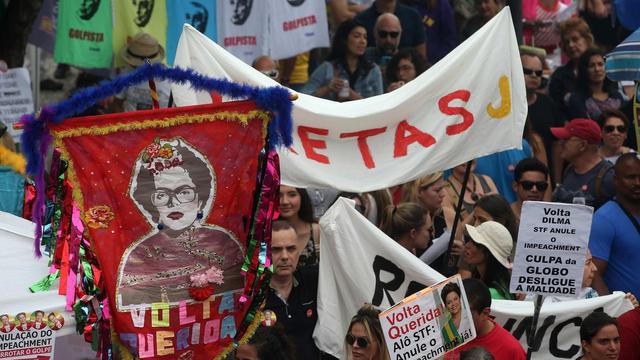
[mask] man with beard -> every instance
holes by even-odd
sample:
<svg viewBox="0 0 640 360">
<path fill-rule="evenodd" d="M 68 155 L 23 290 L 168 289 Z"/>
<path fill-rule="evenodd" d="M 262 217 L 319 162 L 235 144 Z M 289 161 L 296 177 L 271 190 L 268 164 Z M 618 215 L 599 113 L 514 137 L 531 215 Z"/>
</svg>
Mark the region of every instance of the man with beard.
<svg viewBox="0 0 640 360">
<path fill-rule="evenodd" d="M 514 170 L 514 179 L 512 186 L 517 196 L 517 200 L 510 205 L 519 222 L 523 201 L 543 201 L 545 192 L 549 185 L 549 171 L 547 166 L 537 159 L 532 157 L 521 160 L 516 166 Z"/>
<path fill-rule="evenodd" d="M 282 220 L 275 220 L 272 225 L 272 240 L 271 251 L 273 271 L 266 300 L 265 309 L 270 311 L 276 315 L 276 321 L 284 326 L 286 334 L 293 340 L 296 347 L 297 359 L 320 359 L 320 352 L 313 340 L 313 333 L 317 319 L 317 303 L 318 267 L 313 265 L 296 270 L 301 250 L 298 244 L 296 232 L 289 222 Z"/>
<path fill-rule="evenodd" d="M 628 153 L 620 156 L 614 167 L 614 184 L 617 196 L 597 210 L 593 217 L 589 245 L 594 258 L 594 262 L 598 269 L 593 282 L 593 286 L 599 295 L 605 295 L 613 291 L 631 292 L 636 298 L 640 297 L 640 283 L 637 278 L 640 271 L 640 264 L 637 260 L 637 256 L 640 252 L 640 160 L 635 153 Z"/>
</svg>

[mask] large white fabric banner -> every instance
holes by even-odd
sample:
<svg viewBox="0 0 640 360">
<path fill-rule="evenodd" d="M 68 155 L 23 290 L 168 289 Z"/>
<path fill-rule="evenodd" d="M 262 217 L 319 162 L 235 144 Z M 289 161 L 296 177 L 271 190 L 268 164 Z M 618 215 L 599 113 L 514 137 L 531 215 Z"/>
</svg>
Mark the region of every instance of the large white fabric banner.
<svg viewBox="0 0 640 360">
<path fill-rule="evenodd" d="M 436 171 L 449 168 L 474 158 L 503 150 L 520 147 L 527 110 L 523 73 L 509 10 L 505 9 L 491 21 L 426 72 L 396 91 L 363 100 L 341 103 L 301 94 L 294 104 L 294 144 L 292 149 L 280 149 L 282 182 L 296 187 L 331 187 L 346 191 L 362 192 L 384 188 L 409 181 Z M 191 27 L 185 26 L 178 48 L 175 65 L 190 68 L 207 75 L 260 86 L 273 86 L 278 84 L 240 61 Z M 174 86 L 174 99 L 179 106 L 211 102 L 209 94 L 197 94 L 185 87 Z"/>
<path fill-rule="evenodd" d="M 411 253 L 391 239 L 354 209 L 352 200 L 339 198 L 320 220 L 321 231 L 320 272 L 318 292 L 318 322 L 313 336 L 320 349 L 342 359 L 344 337 L 351 318 L 364 303 L 369 303 L 384 309 L 388 308 L 408 296 L 445 278 L 422 262 Z M 577 356 L 579 348 L 579 328 L 583 318 L 595 309 L 602 309 L 614 317 L 632 309 L 631 303 L 625 299 L 623 292 L 592 299 L 543 304 L 532 359 L 564 358 L 572 359 Z M 498 322 L 518 339 L 525 349 L 533 312 L 533 302 L 519 301 L 493 300 L 492 313 Z"/>
<path fill-rule="evenodd" d="M 329 47 L 329 35 L 327 18 L 326 5 L 324 1 L 300 0 L 269 0 L 269 9 L 270 35 L 269 37 L 270 55 L 275 59 L 281 59 L 288 58 L 312 49 L 322 47 Z"/>
<path fill-rule="evenodd" d="M 228 51 L 243 61 L 250 64 L 257 57 L 266 54 L 267 48 L 267 42 L 268 17 L 264 15 L 268 12 L 269 1 L 227 0 L 218 0 L 216 4 L 217 30 L 218 40 L 223 47 Z M 179 57 L 179 51 L 177 51 L 176 59 Z M 178 65 L 178 61 L 174 61 L 174 65 Z"/>
</svg>

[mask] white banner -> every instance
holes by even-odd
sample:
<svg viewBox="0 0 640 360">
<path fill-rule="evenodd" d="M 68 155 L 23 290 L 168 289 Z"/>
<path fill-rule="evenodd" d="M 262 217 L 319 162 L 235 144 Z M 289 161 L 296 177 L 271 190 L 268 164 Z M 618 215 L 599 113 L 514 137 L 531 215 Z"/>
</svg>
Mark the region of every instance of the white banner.
<svg viewBox="0 0 640 360">
<path fill-rule="evenodd" d="M 269 2 L 265 1 L 227 0 L 218 0 L 216 4 L 217 29 L 218 41 L 228 51 L 234 55 L 239 59 L 249 64 L 259 56 L 267 54 L 267 46 L 266 39 L 268 24 L 266 15 Z M 174 65 L 179 65 L 177 58 L 181 56 L 178 48 Z"/>
<path fill-rule="evenodd" d="M 25 68 L 13 68 L 4 73 L 0 73 L 0 120 L 8 127 L 8 131 L 12 136 L 15 142 L 19 142 L 22 130 L 13 130 L 12 124 L 19 122 L 20 118 L 23 114 L 32 113 L 34 109 L 32 94 L 31 89 L 29 71 Z"/>
<path fill-rule="evenodd" d="M 474 158 L 500 151 L 520 147 L 527 110 L 523 73 L 509 9 L 506 8 L 486 25 L 426 72 L 394 92 L 356 101 L 340 103 L 301 94 L 294 104 L 294 144 L 292 149 L 280 149 L 282 183 L 300 187 L 331 187 L 346 191 L 362 192 L 384 188 L 409 181 L 436 171 L 449 168 Z M 275 86 L 275 82 L 240 61 L 191 27 L 185 26 L 179 45 L 175 66 L 191 68 L 206 75 L 261 86 Z M 194 92 L 183 86 L 173 86 L 174 98 L 178 106 L 207 103 L 211 101 L 208 94 Z"/>
<path fill-rule="evenodd" d="M 320 220 L 321 240 L 320 274 L 318 292 L 318 322 L 313 336 L 320 349 L 342 359 L 343 342 L 351 318 L 365 302 L 383 308 L 388 308 L 408 296 L 445 278 L 387 236 L 353 208 L 352 201 L 340 197 Z M 617 316 L 633 307 L 621 292 L 613 295 L 592 299 L 543 304 L 541 312 L 533 359 L 565 358 L 570 359 L 575 358 L 579 349 L 579 328 L 583 318 L 595 309 L 603 308 L 610 315 Z M 529 331 L 534 302 L 494 300 L 492 304 L 492 313 L 500 324 L 514 335 L 526 350 L 527 344 L 526 335 Z"/>
<path fill-rule="evenodd" d="M 269 0 L 270 44 L 270 55 L 275 59 L 281 59 L 288 58 L 312 49 L 322 47 L 329 47 L 329 35 L 327 18 L 326 5 L 324 1 L 304 0 Z"/>
</svg>

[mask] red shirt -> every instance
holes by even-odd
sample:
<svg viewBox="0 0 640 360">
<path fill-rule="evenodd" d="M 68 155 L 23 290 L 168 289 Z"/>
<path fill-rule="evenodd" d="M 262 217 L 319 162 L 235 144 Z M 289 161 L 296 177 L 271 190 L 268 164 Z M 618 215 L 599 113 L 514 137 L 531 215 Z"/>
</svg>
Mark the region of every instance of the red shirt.
<svg viewBox="0 0 640 360">
<path fill-rule="evenodd" d="M 491 353 L 496 360 L 526 360 L 526 353 L 519 341 L 512 336 L 512 335 L 493 320 L 489 319 L 493 323 L 494 327 L 490 332 L 483 336 L 476 337 L 475 339 L 446 355 L 444 359 L 459 359 L 460 352 L 476 347 L 482 347 Z"/>
<path fill-rule="evenodd" d="M 618 319 L 620 328 L 621 346 L 619 360 L 635 360 L 640 359 L 640 308 L 636 308 L 623 314 Z"/>
</svg>

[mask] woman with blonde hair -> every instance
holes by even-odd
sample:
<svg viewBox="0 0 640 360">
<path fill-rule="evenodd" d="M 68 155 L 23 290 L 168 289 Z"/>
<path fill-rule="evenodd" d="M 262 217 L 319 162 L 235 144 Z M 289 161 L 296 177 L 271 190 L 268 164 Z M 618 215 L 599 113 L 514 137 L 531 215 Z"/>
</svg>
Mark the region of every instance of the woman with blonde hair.
<svg viewBox="0 0 640 360">
<path fill-rule="evenodd" d="M 378 316 L 380 312 L 369 304 L 365 304 L 351 320 L 345 339 L 346 359 L 349 360 L 359 359 L 368 360 L 390 360 L 390 358 Z"/>
</svg>

